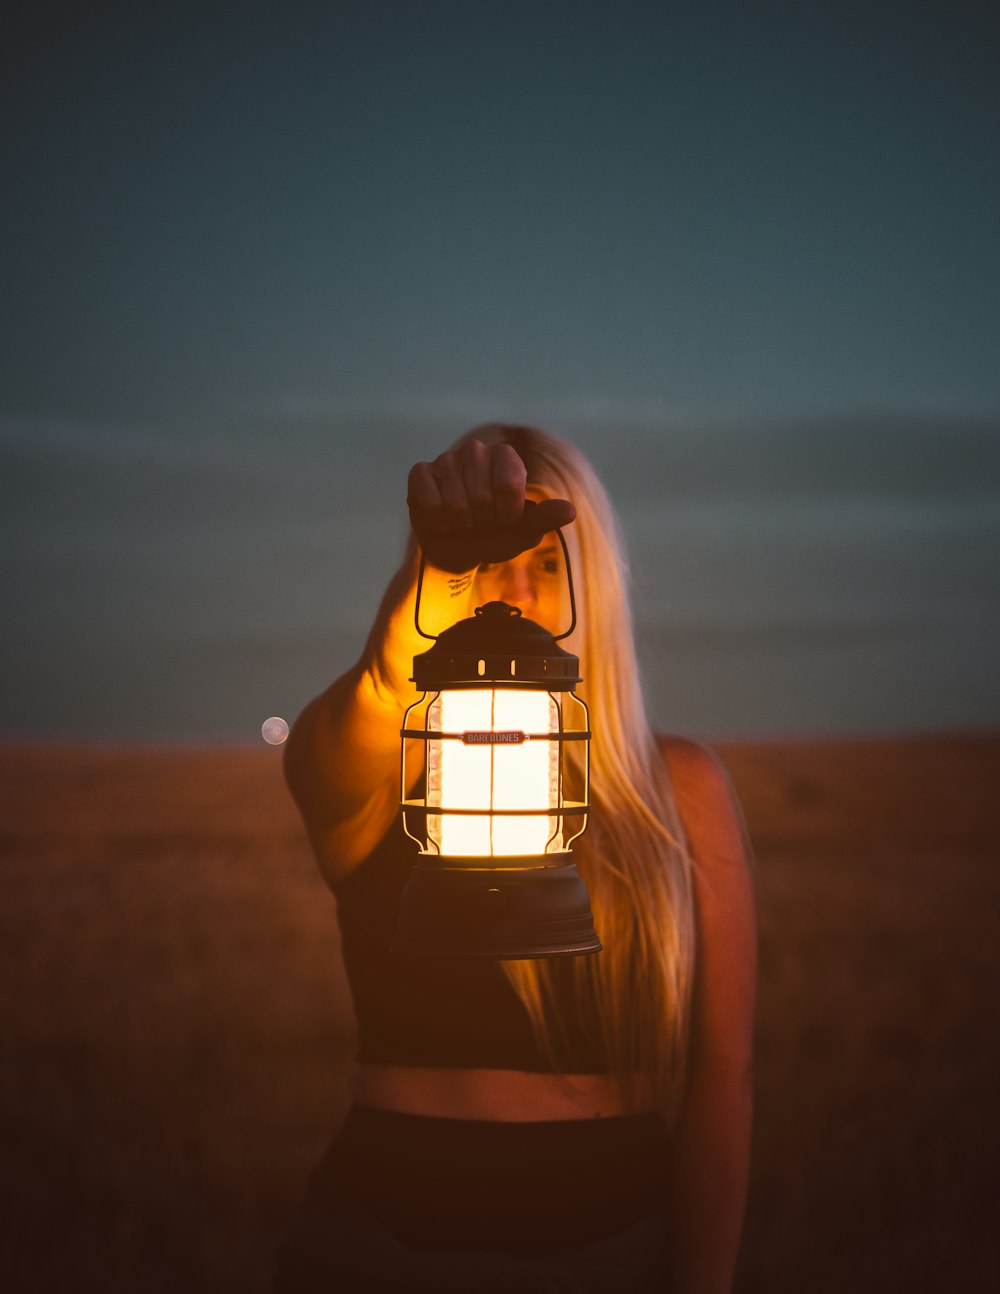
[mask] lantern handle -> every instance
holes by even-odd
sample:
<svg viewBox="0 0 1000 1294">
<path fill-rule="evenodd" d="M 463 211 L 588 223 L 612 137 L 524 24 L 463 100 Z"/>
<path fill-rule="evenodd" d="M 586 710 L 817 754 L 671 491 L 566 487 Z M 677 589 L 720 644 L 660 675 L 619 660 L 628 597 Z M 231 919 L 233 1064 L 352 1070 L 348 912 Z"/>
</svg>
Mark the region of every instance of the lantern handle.
<svg viewBox="0 0 1000 1294">
<path fill-rule="evenodd" d="M 571 622 L 569 628 L 562 633 L 553 636 L 555 641 L 560 641 L 570 635 L 576 627 L 577 617 L 575 596 L 570 558 L 567 545 L 561 528 L 557 528 L 555 532 L 561 546 L 565 562 L 571 613 Z M 436 642 L 438 636 L 428 633 L 421 628 L 419 620 L 419 612 L 425 568 L 425 554 L 421 545 L 414 614 L 414 622 L 417 633 L 426 639 Z"/>
<path fill-rule="evenodd" d="M 569 628 L 561 634 L 554 635 L 555 641 L 559 641 L 567 637 L 574 631 L 577 621 L 576 605 L 571 565 L 567 544 L 560 527 L 555 532 L 560 543 L 564 557 L 567 577 L 571 614 L 571 622 Z"/>
<path fill-rule="evenodd" d="M 437 641 L 437 635 L 427 633 L 421 628 L 419 620 L 419 612 L 421 596 L 425 567 L 425 555 L 422 547 L 421 547 L 416 594 L 416 599 L 414 613 L 414 621 L 416 630 L 419 635 L 432 641 Z"/>
</svg>

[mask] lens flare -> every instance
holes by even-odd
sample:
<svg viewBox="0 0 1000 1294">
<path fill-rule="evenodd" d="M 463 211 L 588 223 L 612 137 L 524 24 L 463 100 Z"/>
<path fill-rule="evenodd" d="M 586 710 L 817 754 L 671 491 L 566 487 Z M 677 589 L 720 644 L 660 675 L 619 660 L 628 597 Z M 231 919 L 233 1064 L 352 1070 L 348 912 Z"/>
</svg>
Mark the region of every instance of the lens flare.
<svg viewBox="0 0 1000 1294">
<path fill-rule="evenodd" d="M 265 742 L 271 745 L 281 745 L 289 735 L 289 726 L 283 718 L 276 716 L 272 716 L 265 720 L 261 727 L 261 734 Z"/>
</svg>

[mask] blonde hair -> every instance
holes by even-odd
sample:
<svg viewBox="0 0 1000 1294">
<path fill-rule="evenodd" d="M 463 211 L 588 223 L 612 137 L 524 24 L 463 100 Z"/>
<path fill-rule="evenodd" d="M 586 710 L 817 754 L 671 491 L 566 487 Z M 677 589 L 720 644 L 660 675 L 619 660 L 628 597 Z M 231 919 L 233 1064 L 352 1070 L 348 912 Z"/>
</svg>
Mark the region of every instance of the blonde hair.
<svg viewBox="0 0 1000 1294">
<path fill-rule="evenodd" d="M 532 427 L 486 423 L 460 438 L 511 444 L 525 463 L 529 484 L 576 504 L 578 518 L 564 530 L 575 574 L 577 628 L 566 645 L 581 658 L 582 689 L 591 711 L 591 811 L 587 831 L 573 846 L 574 859 L 587 886 L 604 951 L 599 955 L 501 963 L 529 1014 L 538 1046 L 555 1071 L 566 1070 L 568 1008 L 596 1034 L 610 1071 L 617 1076 L 627 1108 L 637 1108 L 643 1084 L 654 1083 L 658 1110 L 672 1123 L 680 1103 L 685 1069 L 695 944 L 691 861 L 661 752 L 647 720 L 635 651 L 629 596 L 629 569 L 617 518 L 606 492 L 585 456 L 569 443 Z"/>
</svg>

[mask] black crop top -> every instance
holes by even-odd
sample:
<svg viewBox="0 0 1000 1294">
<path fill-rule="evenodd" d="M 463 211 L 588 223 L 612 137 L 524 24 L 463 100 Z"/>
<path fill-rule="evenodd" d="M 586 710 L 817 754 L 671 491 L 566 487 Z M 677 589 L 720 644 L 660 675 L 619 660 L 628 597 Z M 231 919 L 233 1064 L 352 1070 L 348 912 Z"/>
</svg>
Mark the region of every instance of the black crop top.
<svg viewBox="0 0 1000 1294">
<path fill-rule="evenodd" d="M 485 958 L 400 956 L 391 952 L 401 894 L 418 855 L 417 846 L 405 833 L 398 817 L 372 854 L 346 877 L 336 890 L 344 962 L 352 992 L 359 1036 L 358 1061 L 452 1068 L 492 1068 L 534 1072 L 553 1072 L 535 1043 L 527 1011 L 507 979 L 499 962 Z M 608 1073 L 593 1031 L 580 1018 L 567 994 L 567 1006 L 562 1018 L 567 1040 L 560 1047 L 559 1070 L 568 1073 Z"/>
</svg>

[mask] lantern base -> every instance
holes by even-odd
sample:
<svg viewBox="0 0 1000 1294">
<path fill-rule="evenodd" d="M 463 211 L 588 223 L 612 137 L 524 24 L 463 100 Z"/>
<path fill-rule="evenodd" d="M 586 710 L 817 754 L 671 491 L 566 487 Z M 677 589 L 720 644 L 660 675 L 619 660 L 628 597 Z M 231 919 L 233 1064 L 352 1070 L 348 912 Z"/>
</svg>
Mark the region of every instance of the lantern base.
<svg viewBox="0 0 1000 1294">
<path fill-rule="evenodd" d="M 518 866 L 470 866 L 450 866 L 437 855 L 420 855 L 402 895 L 397 931 L 392 952 L 403 954 L 519 960 L 596 953 L 602 948 L 594 928 L 588 893 L 568 852 L 517 859 Z"/>
</svg>

